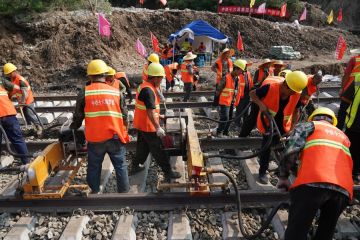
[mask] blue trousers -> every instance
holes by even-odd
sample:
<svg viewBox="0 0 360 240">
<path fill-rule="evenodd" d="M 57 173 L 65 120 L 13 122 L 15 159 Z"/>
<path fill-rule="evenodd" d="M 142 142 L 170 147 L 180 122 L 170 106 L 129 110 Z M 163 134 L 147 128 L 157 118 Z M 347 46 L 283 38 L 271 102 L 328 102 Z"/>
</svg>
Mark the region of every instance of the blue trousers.
<svg viewBox="0 0 360 240">
<path fill-rule="evenodd" d="M 25 155 L 28 154 L 28 150 L 24 139 L 21 131 L 19 123 L 17 119 L 14 115 L 10 116 L 0 117 L 0 123 L 4 129 L 8 138 L 12 144 L 14 148 L 16 153 Z M 21 157 L 21 160 L 23 164 L 29 163 L 30 159 L 27 157 Z M 2 141 L 2 132 L 0 132 L 0 138 Z M 1 152 L 1 144 L 0 146 L 0 154 Z"/>
<path fill-rule="evenodd" d="M 219 105 L 219 115 L 220 121 L 228 121 L 232 119 L 233 111 L 233 105 L 229 106 L 221 105 Z M 230 122 L 226 122 L 228 123 L 219 123 L 218 125 L 217 132 L 218 134 L 223 133 L 224 135 L 228 135 L 229 132 Z"/>
<path fill-rule="evenodd" d="M 116 137 L 113 138 L 104 142 L 98 143 L 88 143 L 88 157 L 87 178 L 87 182 L 93 193 L 99 192 L 100 179 L 101 175 L 102 167 L 102 163 L 104 159 L 106 153 L 108 154 L 114 167 L 116 175 L 117 184 L 117 188 L 119 193 L 128 192 L 130 187 L 129 184 L 127 164 L 125 157 L 126 150 L 125 145 Z"/>
</svg>

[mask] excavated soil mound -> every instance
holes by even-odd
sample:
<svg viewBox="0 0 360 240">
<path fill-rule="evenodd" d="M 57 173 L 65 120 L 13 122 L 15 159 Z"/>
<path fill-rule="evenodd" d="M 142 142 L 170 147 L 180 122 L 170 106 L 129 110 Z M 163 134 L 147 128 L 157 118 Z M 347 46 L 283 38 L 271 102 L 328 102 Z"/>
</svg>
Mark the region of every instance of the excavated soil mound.
<svg viewBox="0 0 360 240">
<path fill-rule="evenodd" d="M 207 12 L 186 11 L 155 11 L 131 8 L 127 9 L 116 8 L 108 18 L 112 25 L 112 35 L 109 39 L 100 37 L 98 33 L 97 16 L 88 11 L 62 12 L 56 12 L 39 15 L 30 20 L 1 18 L 0 31 L 1 36 L 0 45 L 0 64 L 10 61 L 20 66 L 20 70 L 24 75 L 29 76 L 33 83 L 39 84 L 57 82 L 74 82 L 80 79 L 84 79 L 86 63 L 90 60 L 96 58 L 101 58 L 119 70 L 124 70 L 130 73 L 141 73 L 141 68 L 145 61 L 135 52 L 134 43 L 138 37 L 149 50 L 150 46 L 150 30 L 159 38 L 160 42 L 164 43 L 169 35 L 195 19 L 203 19 L 219 29 L 236 41 L 237 31 L 241 31 L 245 46 L 244 57 L 255 58 L 267 57 L 270 47 L 274 45 L 292 45 L 295 51 L 300 51 L 304 58 L 309 60 L 313 56 L 319 56 L 331 54 L 335 49 L 338 36 L 342 34 L 350 48 L 360 46 L 360 38 L 346 31 L 330 27 L 318 28 L 303 26 L 299 29 L 290 24 L 282 23 L 276 23 L 249 17 L 224 14 L 220 15 Z"/>
</svg>

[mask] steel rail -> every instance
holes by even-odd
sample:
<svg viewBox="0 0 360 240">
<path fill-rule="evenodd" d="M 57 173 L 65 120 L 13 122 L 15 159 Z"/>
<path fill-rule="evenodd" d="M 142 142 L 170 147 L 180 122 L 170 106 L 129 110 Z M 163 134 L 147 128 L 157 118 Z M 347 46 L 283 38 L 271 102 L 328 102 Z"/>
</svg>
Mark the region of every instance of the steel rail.
<svg viewBox="0 0 360 240">
<path fill-rule="evenodd" d="M 0 199 L 0 212 L 18 212 L 20 208 L 38 212 L 71 212 L 79 208 L 87 210 L 98 211 L 118 211 L 126 207 L 139 211 L 150 210 L 165 211 L 179 209 L 218 208 L 222 208 L 228 205 L 236 204 L 236 198 L 234 194 L 225 194 L 221 192 L 216 192 L 209 195 L 190 195 L 190 193 L 143 193 L 133 194 L 129 193 L 123 194 L 114 193 L 97 195 L 90 194 L 87 198 L 86 196 L 66 197 L 59 199 L 24 200 L 22 199 L 8 198 Z M 241 200 L 244 207 L 268 207 L 276 205 L 276 203 L 289 200 L 288 193 L 277 191 L 259 191 L 245 190 L 241 192 Z"/>
</svg>

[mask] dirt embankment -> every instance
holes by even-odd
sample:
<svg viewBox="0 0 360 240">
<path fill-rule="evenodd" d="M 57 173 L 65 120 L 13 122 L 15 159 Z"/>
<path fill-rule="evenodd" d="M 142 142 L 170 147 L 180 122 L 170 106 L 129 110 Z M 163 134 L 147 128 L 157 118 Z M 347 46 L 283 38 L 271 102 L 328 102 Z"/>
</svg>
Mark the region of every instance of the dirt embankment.
<svg viewBox="0 0 360 240">
<path fill-rule="evenodd" d="M 226 14 L 220 15 L 207 12 L 185 11 L 155 11 L 130 8 L 132 9 L 114 9 L 111 16 L 107 16 L 112 25 L 112 36 L 108 39 L 98 36 L 97 17 L 91 13 L 86 11 L 66 12 L 57 12 L 49 14 L 43 14 L 31 20 L 13 20 L 6 18 L 1 18 L 0 31 L 1 36 L 0 43 L 0 64 L 10 61 L 22 67 L 21 72 L 25 75 L 30 76 L 31 81 L 39 83 L 59 81 L 63 82 L 85 77 L 85 68 L 88 61 L 95 58 L 101 58 L 119 70 L 124 70 L 130 73 L 140 73 L 141 68 L 145 61 L 135 52 L 134 43 L 138 37 L 149 50 L 150 46 L 150 30 L 159 38 L 160 42 L 164 43 L 169 35 L 195 19 L 202 19 L 217 27 L 236 42 L 237 31 L 241 31 L 245 46 L 244 58 L 267 58 L 270 47 L 274 45 L 290 45 L 303 54 L 305 60 L 310 60 L 314 56 L 321 56 L 330 54 L 335 50 L 337 38 L 341 34 L 346 40 L 349 48 L 360 46 L 360 38 L 346 31 L 329 27 L 323 28 L 318 28 L 303 26 L 300 30 L 288 24 L 270 22 L 265 20 Z"/>
</svg>

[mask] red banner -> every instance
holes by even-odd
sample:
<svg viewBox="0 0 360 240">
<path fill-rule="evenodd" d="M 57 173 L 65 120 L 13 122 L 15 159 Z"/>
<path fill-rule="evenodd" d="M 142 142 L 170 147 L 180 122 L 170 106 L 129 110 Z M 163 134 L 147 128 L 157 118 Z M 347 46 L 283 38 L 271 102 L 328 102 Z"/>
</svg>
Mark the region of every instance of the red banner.
<svg viewBox="0 0 360 240">
<path fill-rule="evenodd" d="M 346 44 L 346 43 L 343 37 L 341 36 L 339 36 L 338 41 L 336 48 L 335 56 L 337 60 L 341 60 L 343 57 L 347 47 Z"/>
<path fill-rule="evenodd" d="M 239 6 L 220 6 L 219 4 L 218 9 L 218 13 L 241 13 L 245 14 L 247 13 L 256 14 L 260 14 L 262 15 L 263 13 L 258 13 L 258 8 L 254 8 Z M 280 17 L 280 9 L 276 9 L 266 8 L 266 10 L 265 15 L 274 16 Z M 290 14 L 287 10 L 285 16 L 289 18 Z"/>
</svg>

